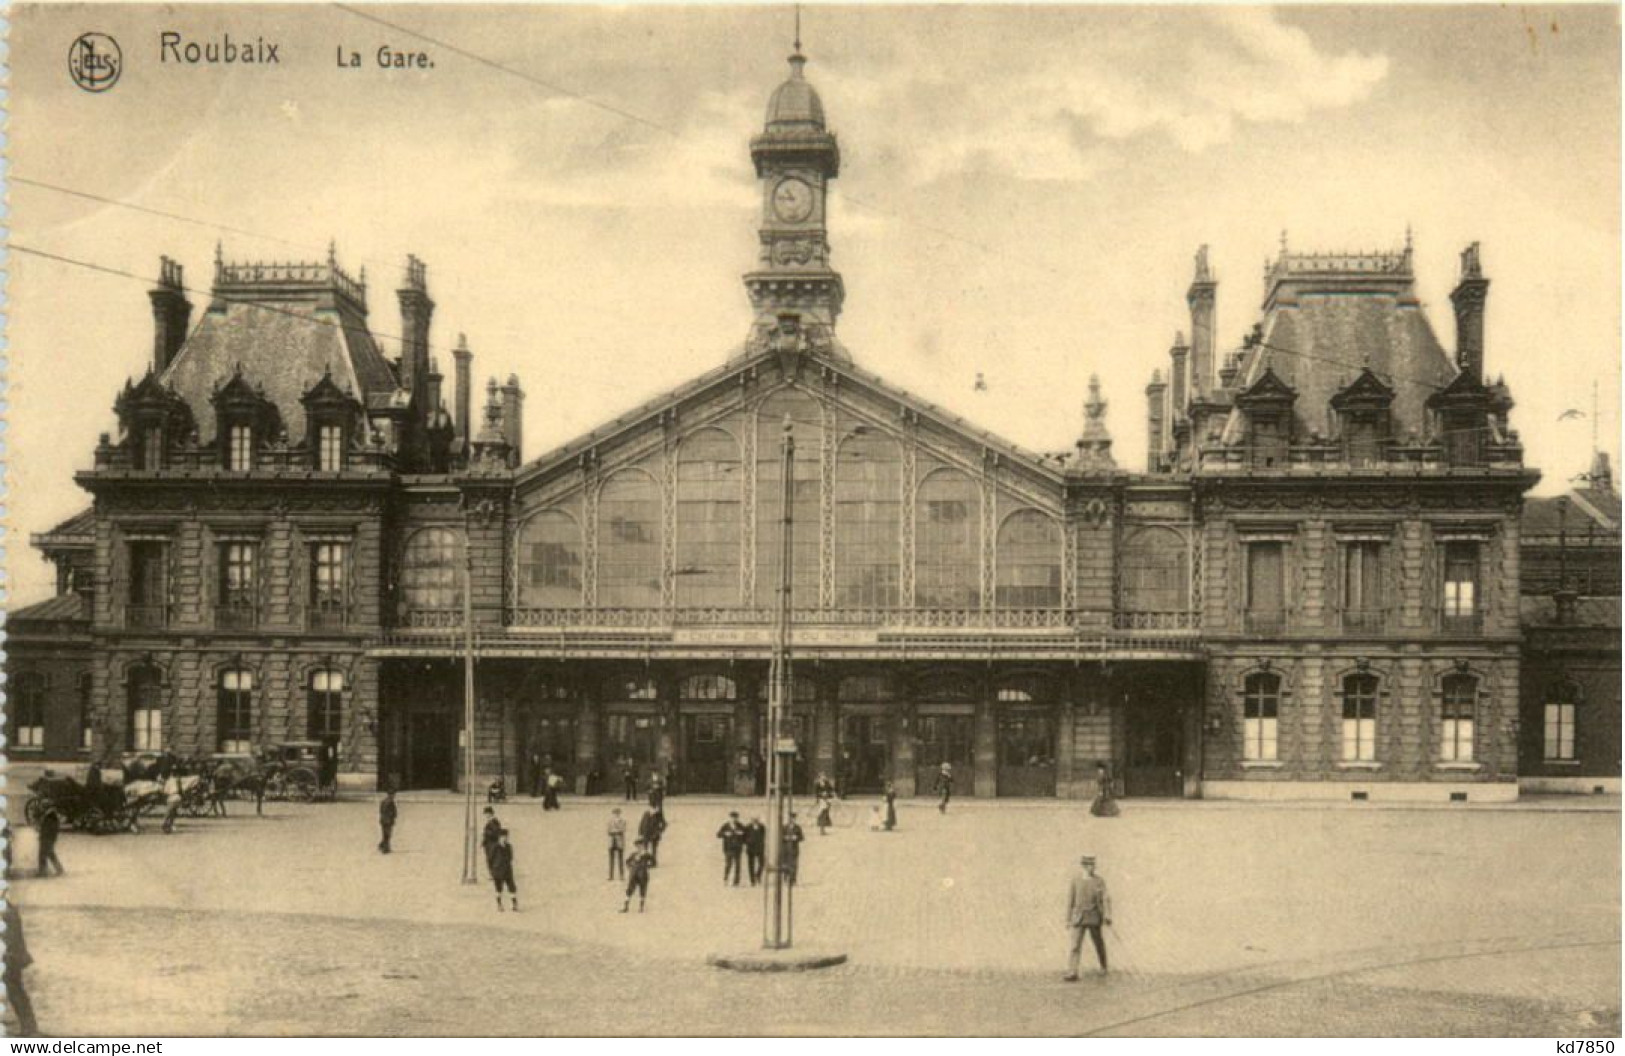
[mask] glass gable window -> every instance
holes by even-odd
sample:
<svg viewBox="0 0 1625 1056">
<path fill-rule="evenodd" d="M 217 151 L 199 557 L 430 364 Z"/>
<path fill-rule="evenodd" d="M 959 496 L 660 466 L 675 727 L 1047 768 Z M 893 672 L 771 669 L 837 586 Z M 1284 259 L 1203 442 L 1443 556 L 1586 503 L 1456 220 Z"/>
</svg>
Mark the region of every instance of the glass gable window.
<svg viewBox="0 0 1625 1056">
<path fill-rule="evenodd" d="M 1448 762 L 1472 762 L 1474 757 L 1475 710 L 1477 691 L 1477 679 L 1470 675 L 1458 674 L 1444 678 L 1442 688 L 1440 760 Z"/>
<path fill-rule="evenodd" d="M 253 701 L 254 677 L 251 671 L 233 668 L 220 673 L 217 701 L 217 750 L 223 753 L 244 754 L 250 752 L 253 736 Z"/>
<path fill-rule="evenodd" d="M 19 750 L 43 750 L 44 739 L 46 704 L 46 684 L 44 676 L 36 672 L 27 672 L 17 676 L 11 687 L 9 708 L 12 725 L 12 746 Z"/>
<path fill-rule="evenodd" d="M 980 579 L 980 489 L 974 480 L 958 470 L 938 470 L 926 478 L 919 487 L 916 500 L 916 606 L 924 608 L 979 608 L 981 600 Z"/>
<path fill-rule="evenodd" d="M 519 603 L 525 607 L 576 607 L 583 603 L 583 559 L 581 533 L 577 522 L 565 512 L 550 509 L 528 519 L 521 530 L 519 544 Z"/>
<path fill-rule="evenodd" d="M 764 607 L 777 604 L 783 537 L 783 490 L 782 441 L 785 418 L 789 419 L 795 444 L 792 483 L 792 605 L 804 608 L 818 605 L 820 565 L 819 542 L 820 526 L 822 407 L 813 399 L 798 392 L 781 392 L 765 400 L 760 409 L 757 423 L 756 604 Z"/>
<path fill-rule="evenodd" d="M 599 504 L 598 602 L 601 606 L 611 607 L 654 608 L 661 604 L 661 499 L 659 487 L 651 477 L 640 471 L 623 471 L 612 476 L 601 488 Z"/>
<path fill-rule="evenodd" d="M 410 611 L 460 611 L 462 604 L 462 545 L 459 533 L 447 528 L 426 528 L 412 535 L 403 556 L 401 583 L 403 604 Z"/>
<path fill-rule="evenodd" d="M 1123 609 L 1130 612 L 1183 612 L 1189 609 L 1189 580 L 1187 547 L 1183 538 L 1173 530 L 1161 527 L 1142 529 L 1129 538 L 1122 550 L 1119 567 L 1121 576 Z"/>
<path fill-rule="evenodd" d="M 130 669 L 127 680 L 128 726 L 128 748 L 137 751 L 161 751 L 164 746 L 162 714 L 163 694 L 160 672 L 156 668 L 142 666 Z"/>
<path fill-rule="evenodd" d="M 899 604 L 901 547 L 900 454 L 896 443 L 888 437 L 873 433 L 867 425 L 851 426 L 836 453 L 835 486 L 835 576 L 836 604 L 842 607 L 894 608 Z"/>
<path fill-rule="evenodd" d="M 1354 674 L 1344 678 L 1342 688 L 1343 710 L 1342 737 L 1342 758 L 1346 761 L 1373 761 L 1375 757 L 1375 739 L 1378 680 L 1373 674 Z"/>
<path fill-rule="evenodd" d="M 1244 759 L 1251 761 L 1275 761 L 1278 757 L 1278 725 L 1281 679 L 1273 673 L 1255 673 L 1247 676 L 1244 685 L 1243 701 L 1244 707 Z"/>
<path fill-rule="evenodd" d="M 1061 537 L 1058 523 L 1043 512 L 1029 509 L 1019 511 L 1006 518 L 998 534 L 995 601 L 999 608 L 1055 608 L 1061 605 Z"/>
<path fill-rule="evenodd" d="M 679 604 L 704 607 L 734 607 L 740 604 L 743 472 L 738 443 L 725 431 L 707 428 L 685 439 L 678 453 L 676 565 L 675 595 Z"/>
</svg>

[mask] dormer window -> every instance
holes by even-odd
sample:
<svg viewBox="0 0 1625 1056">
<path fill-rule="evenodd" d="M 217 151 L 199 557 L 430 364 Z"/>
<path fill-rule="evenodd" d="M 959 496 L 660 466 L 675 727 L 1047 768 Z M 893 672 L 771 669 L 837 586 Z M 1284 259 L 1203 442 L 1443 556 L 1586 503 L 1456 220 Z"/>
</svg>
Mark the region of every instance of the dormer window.
<svg viewBox="0 0 1625 1056">
<path fill-rule="evenodd" d="M 1367 367 L 1346 387 L 1331 397 L 1330 404 L 1337 417 L 1347 460 L 1353 465 L 1363 465 L 1383 461 L 1386 456 L 1385 446 L 1390 437 L 1390 409 L 1394 394 L 1392 389 Z"/>
<path fill-rule="evenodd" d="M 149 425 L 140 429 L 137 442 L 136 462 L 139 469 L 150 472 L 160 470 L 164 467 L 166 454 L 163 428 L 157 425 Z"/>
<path fill-rule="evenodd" d="M 1235 399 L 1236 406 L 1245 417 L 1247 439 L 1252 464 L 1257 467 L 1284 466 L 1288 463 L 1296 392 L 1266 366 L 1261 376 Z"/>
<path fill-rule="evenodd" d="M 254 439 L 252 426 L 244 424 L 235 424 L 228 427 L 226 451 L 226 469 L 233 472 L 246 472 L 252 469 L 254 457 Z"/>
<path fill-rule="evenodd" d="M 317 468 L 322 471 L 338 471 L 344 468 L 344 430 L 339 424 L 323 424 L 317 428 Z"/>
</svg>

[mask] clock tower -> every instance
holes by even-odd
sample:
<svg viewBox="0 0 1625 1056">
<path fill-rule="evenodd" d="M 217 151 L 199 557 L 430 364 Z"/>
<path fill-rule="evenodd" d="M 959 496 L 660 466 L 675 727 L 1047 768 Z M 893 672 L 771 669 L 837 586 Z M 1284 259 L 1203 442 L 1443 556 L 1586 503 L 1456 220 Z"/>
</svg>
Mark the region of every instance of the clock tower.
<svg viewBox="0 0 1625 1056">
<path fill-rule="evenodd" d="M 845 359 L 845 354 L 834 340 L 833 330 L 845 296 L 842 277 L 830 267 L 827 231 L 827 194 L 829 182 L 838 175 L 840 159 L 836 137 L 826 129 L 822 101 L 803 73 L 807 61 L 797 40 L 795 53 L 789 57 L 790 75 L 774 92 L 768 104 L 765 129 L 751 141 L 751 154 L 761 186 L 760 250 L 757 267 L 743 277 L 756 316 L 747 350 L 752 353 L 771 343 L 781 347 L 787 340 Z"/>
</svg>

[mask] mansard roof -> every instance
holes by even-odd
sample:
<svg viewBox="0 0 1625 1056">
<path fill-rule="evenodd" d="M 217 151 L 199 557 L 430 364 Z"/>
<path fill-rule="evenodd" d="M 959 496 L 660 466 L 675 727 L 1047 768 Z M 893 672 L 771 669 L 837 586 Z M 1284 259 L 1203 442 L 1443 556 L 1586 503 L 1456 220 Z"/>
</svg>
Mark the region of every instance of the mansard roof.
<svg viewBox="0 0 1625 1056">
<path fill-rule="evenodd" d="M 587 434 L 542 454 L 521 468 L 519 480 L 532 479 L 568 463 L 593 448 L 613 442 L 659 423 L 668 412 L 695 398 L 729 385 L 737 387 L 765 372 L 764 389 L 772 386 L 781 369 L 788 366 L 781 354 L 770 349 L 730 361 L 644 403 Z M 902 411 L 932 422 L 973 444 L 1059 482 L 1067 471 L 1065 466 L 1052 458 L 1021 447 L 907 391 L 837 355 L 819 348 L 803 352 L 794 369 L 802 378 L 815 378 L 820 370 L 829 371 L 844 386 L 861 387 L 895 404 Z"/>
<path fill-rule="evenodd" d="M 364 400 L 399 389 L 397 377 L 367 327 L 364 290 L 330 263 L 326 264 L 276 265 L 217 264 L 214 297 L 209 307 L 161 378 L 187 401 L 207 434 L 215 429 L 211 399 L 217 385 L 239 366 L 245 379 L 264 390 L 295 436 L 306 431 L 303 397 L 326 373 Z"/>
<path fill-rule="evenodd" d="M 1393 381 L 1393 399 L 1390 409 L 1396 434 L 1426 432 L 1426 402 L 1430 393 L 1450 384 L 1458 372 L 1451 356 L 1443 349 L 1416 295 L 1409 248 L 1401 252 L 1354 254 L 1282 254 L 1268 269 L 1259 340 L 1242 352 L 1238 383 L 1249 388 L 1269 369 L 1299 394 L 1293 411 L 1303 434 L 1323 430 L 1332 401 L 1347 385 L 1348 376 L 1360 370 Z"/>
</svg>

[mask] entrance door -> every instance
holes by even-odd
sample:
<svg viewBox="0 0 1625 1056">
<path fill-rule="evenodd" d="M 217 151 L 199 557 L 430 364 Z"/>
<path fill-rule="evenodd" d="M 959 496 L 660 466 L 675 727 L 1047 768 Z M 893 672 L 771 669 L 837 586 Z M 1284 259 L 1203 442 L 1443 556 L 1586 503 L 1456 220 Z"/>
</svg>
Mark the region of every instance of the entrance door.
<svg viewBox="0 0 1625 1056">
<path fill-rule="evenodd" d="M 942 762 L 949 762 L 952 767 L 958 793 L 967 796 L 973 794 L 974 758 L 973 736 L 974 716 L 967 714 L 921 714 L 916 721 L 918 740 L 916 751 L 916 792 L 920 795 L 935 795 Z"/>
<path fill-rule="evenodd" d="M 694 714 L 682 716 L 683 754 L 678 780 L 683 792 L 725 793 L 731 791 L 730 767 L 733 761 L 732 749 L 733 719 L 730 714 Z"/>
<path fill-rule="evenodd" d="M 836 779 L 842 793 L 882 791 L 891 771 L 889 721 L 883 715 L 846 715 L 843 719 L 841 740 Z"/>
<path fill-rule="evenodd" d="M 609 767 L 617 782 L 622 781 L 628 768 L 636 774 L 640 789 L 647 789 L 657 757 L 659 717 L 650 714 L 611 713 L 607 715 L 605 752 Z"/>
<path fill-rule="evenodd" d="M 1001 714 L 998 721 L 998 752 L 997 795 L 1002 796 L 1038 796 L 1053 797 L 1056 792 L 1055 740 L 1056 734 L 1054 719 L 1047 713 L 1018 711 Z"/>
<path fill-rule="evenodd" d="M 1181 714 L 1177 706 L 1158 706 L 1136 701 L 1129 705 L 1127 716 L 1127 754 L 1124 772 L 1124 794 L 1128 796 L 1180 796 L 1182 792 L 1180 770 L 1183 743 Z"/>
<path fill-rule="evenodd" d="M 457 748 L 457 726 L 452 715 L 438 712 L 411 713 L 408 729 L 406 788 L 454 789 L 455 785 L 455 756 Z"/>
<path fill-rule="evenodd" d="M 566 787 L 574 787 L 574 778 L 576 743 L 576 723 L 572 716 L 532 712 L 527 729 L 527 743 L 522 757 L 527 781 L 525 788 L 533 795 L 540 795 L 545 774 L 549 767 L 566 781 Z"/>
</svg>

